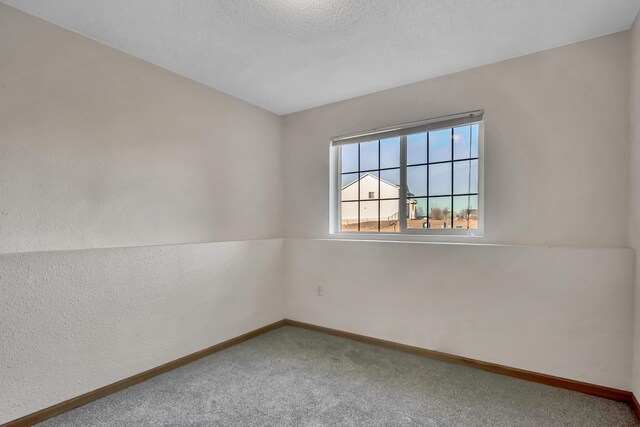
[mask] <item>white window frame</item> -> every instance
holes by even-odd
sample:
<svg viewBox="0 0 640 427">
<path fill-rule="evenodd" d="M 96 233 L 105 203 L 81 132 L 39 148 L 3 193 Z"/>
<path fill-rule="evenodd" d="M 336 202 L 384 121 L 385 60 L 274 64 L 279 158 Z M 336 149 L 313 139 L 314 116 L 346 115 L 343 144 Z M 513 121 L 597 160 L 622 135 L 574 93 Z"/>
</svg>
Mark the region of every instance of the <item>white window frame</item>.
<svg viewBox="0 0 640 427">
<path fill-rule="evenodd" d="M 484 237 L 484 111 L 478 110 L 448 116 L 440 117 L 362 132 L 339 136 L 331 138 L 330 151 L 330 234 L 340 237 L 357 238 L 361 237 L 396 236 L 471 237 Z M 478 123 L 478 229 L 437 228 L 409 229 L 406 226 L 406 175 L 407 171 L 406 156 L 407 135 L 428 131 L 432 131 Z M 346 144 L 373 141 L 391 137 L 400 137 L 400 187 L 399 210 L 400 230 L 396 232 L 381 232 L 341 231 L 341 199 L 341 179 L 340 146 Z"/>
</svg>

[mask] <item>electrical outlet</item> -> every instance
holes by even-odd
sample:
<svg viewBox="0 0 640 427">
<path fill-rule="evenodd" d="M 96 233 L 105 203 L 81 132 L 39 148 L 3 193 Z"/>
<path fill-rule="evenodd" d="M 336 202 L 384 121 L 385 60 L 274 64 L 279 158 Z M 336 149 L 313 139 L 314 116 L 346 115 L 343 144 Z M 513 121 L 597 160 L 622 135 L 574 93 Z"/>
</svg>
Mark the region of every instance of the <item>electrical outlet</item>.
<svg viewBox="0 0 640 427">
<path fill-rule="evenodd" d="M 318 285 L 317 288 L 317 296 L 323 296 L 323 289 L 324 291 L 323 287 L 325 286 L 321 285 Z"/>
</svg>

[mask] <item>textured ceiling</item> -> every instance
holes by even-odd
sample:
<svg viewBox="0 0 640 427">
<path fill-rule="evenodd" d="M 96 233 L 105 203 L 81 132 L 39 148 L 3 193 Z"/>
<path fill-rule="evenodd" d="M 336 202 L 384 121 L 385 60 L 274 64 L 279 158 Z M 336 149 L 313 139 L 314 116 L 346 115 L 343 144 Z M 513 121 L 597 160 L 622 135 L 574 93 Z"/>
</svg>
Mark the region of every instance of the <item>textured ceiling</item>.
<svg viewBox="0 0 640 427">
<path fill-rule="evenodd" d="M 640 6 L 640 0 L 111 0 L 1 0 L 8 4 L 276 113 L 284 114 L 410 83 L 630 28 Z"/>
</svg>

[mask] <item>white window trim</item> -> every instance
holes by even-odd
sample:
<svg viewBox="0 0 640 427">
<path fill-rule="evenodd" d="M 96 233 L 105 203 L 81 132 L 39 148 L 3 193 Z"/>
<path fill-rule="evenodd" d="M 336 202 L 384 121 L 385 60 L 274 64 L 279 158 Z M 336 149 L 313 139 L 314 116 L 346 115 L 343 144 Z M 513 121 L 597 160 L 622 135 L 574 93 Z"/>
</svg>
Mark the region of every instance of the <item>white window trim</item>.
<svg viewBox="0 0 640 427">
<path fill-rule="evenodd" d="M 331 138 L 330 151 L 330 226 L 329 233 L 331 237 L 344 239 L 383 240 L 414 240 L 451 241 L 465 240 L 469 238 L 476 240 L 484 236 L 484 111 L 479 110 L 454 115 L 441 117 L 368 131 Z M 442 229 L 433 228 L 419 229 L 406 229 L 406 215 L 400 214 L 401 229 L 397 232 L 376 232 L 340 231 L 340 184 L 341 168 L 339 151 L 342 144 L 349 143 L 362 142 L 399 136 L 401 140 L 400 189 L 406 188 L 406 135 L 415 133 L 476 123 L 479 125 L 478 146 L 478 229 L 458 229 L 454 228 Z M 400 191 L 400 206 L 406 207 L 406 195 L 404 191 Z"/>
</svg>

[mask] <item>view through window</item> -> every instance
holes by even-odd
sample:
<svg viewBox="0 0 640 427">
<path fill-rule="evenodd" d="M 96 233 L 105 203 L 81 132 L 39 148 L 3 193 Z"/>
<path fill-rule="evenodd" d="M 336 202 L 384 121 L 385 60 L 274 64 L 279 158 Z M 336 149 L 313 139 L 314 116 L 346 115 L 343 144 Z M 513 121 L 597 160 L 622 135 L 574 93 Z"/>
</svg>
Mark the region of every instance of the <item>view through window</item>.
<svg viewBox="0 0 640 427">
<path fill-rule="evenodd" d="M 479 166 L 480 122 L 472 123 L 411 133 L 399 136 L 349 143 L 339 144 L 339 227 L 342 232 L 409 232 L 441 230 L 440 234 L 449 230 L 477 230 L 479 223 Z"/>
</svg>

